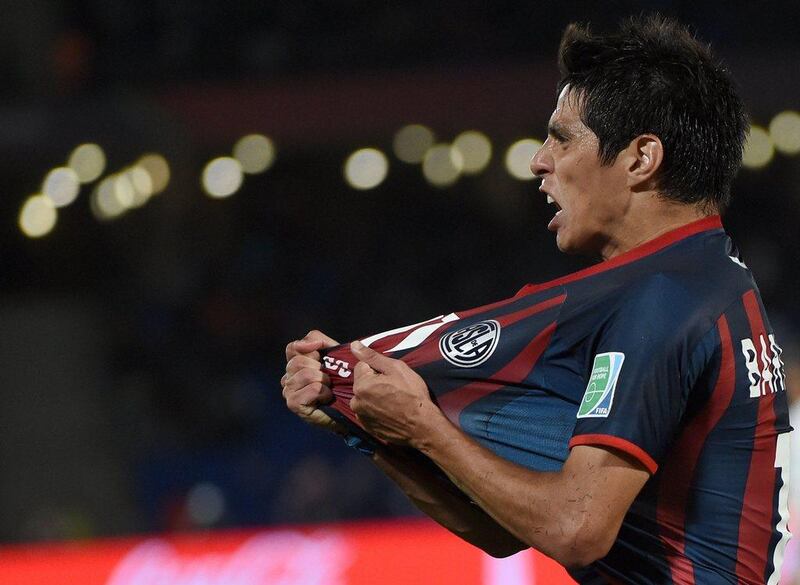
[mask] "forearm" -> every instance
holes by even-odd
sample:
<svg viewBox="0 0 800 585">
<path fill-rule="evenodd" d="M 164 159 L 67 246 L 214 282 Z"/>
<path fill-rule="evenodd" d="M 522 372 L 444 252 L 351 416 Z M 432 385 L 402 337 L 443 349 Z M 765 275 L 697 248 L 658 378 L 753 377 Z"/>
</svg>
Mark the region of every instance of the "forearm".
<svg viewBox="0 0 800 585">
<path fill-rule="evenodd" d="M 445 421 L 438 421 L 425 436 L 422 442 L 416 446 L 449 476 L 457 486 L 518 540 L 541 551 L 568 566 L 584 565 L 593 560 L 594 549 L 579 537 L 585 533 L 586 511 L 591 499 L 576 486 L 565 481 L 562 472 L 536 472 L 498 457 L 468 437 L 461 431 Z"/>
<path fill-rule="evenodd" d="M 399 449 L 390 447 L 377 450 L 372 461 L 406 494 L 416 507 L 440 524 L 461 538 L 480 548 L 492 556 L 503 557 L 516 553 L 527 546 L 501 526 L 437 470 L 433 464 L 420 458 L 413 457 Z"/>
</svg>

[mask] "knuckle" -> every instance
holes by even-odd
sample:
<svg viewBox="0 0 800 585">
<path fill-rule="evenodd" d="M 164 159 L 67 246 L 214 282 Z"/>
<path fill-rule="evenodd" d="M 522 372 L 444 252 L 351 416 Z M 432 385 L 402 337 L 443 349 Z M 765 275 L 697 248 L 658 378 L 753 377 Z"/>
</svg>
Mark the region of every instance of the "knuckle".
<svg viewBox="0 0 800 585">
<path fill-rule="evenodd" d="M 315 371 L 304 368 L 297 374 L 300 380 L 301 385 L 309 385 L 316 381 Z"/>
</svg>

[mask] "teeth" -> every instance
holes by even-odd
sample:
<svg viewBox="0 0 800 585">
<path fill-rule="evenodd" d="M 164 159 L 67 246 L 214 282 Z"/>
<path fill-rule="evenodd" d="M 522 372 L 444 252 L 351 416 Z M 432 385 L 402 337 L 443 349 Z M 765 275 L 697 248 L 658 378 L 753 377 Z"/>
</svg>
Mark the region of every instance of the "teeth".
<svg viewBox="0 0 800 585">
<path fill-rule="evenodd" d="M 548 195 L 547 196 L 547 203 L 550 204 L 554 203 L 555 201 L 552 196 Z"/>
</svg>

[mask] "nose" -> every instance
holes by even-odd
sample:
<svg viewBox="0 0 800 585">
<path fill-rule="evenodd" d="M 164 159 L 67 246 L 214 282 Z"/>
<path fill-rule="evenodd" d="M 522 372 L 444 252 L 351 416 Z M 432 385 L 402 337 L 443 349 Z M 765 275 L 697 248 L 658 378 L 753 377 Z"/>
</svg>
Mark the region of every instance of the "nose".
<svg viewBox="0 0 800 585">
<path fill-rule="evenodd" d="M 542 178 L 553 170 L 553 160 L 546 148 L 545 149 L 546 143 L 535 152 L 530 163 L 530 170 L 537 178 Z"/>
</svg>

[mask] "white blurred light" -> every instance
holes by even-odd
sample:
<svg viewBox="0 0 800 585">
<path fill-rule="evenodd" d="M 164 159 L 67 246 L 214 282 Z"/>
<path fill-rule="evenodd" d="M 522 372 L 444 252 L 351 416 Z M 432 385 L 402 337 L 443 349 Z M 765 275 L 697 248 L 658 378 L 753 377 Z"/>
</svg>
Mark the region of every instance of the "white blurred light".
<svg viewBox="0 0 800 585">
<path fill-rule="evenodd" d="M 393 150 L 398 159 L 404 162 L 414 164 L 422 162 L 426 152 L 430 149 L 433 144 L 435 139 L 434 134 L 428 127 L 418 124 L 412 124 L 403 127 L 396 133 L 393 142 Z"/>
<path fill-rule="evenodd" d="M 127 210 L 133 208 L 134 205 L 135 191 L 134 187 L 129 177 L 124 172 L 113 176 L 113 189 L 114 197 L 123 209 Z"/>
<path fill-rule="evenodd" d="M 202 174 L 202 187 L 208 195 L 214 198 L 222 198 L 227 197 L 233 194 L 241 187 L 243 180 L 243 174 L 242 167 L 238 160 L 230 157 L 219 157 L 209 162 L 205 167 Z"/>
<path fill-rule="evenodd" d="M 233 149 L 233 157 L 239 161 L 244 172 L 250 174 L 256 174 L 264 172 L 272 166 L 275 158 L 275 150 L 274 143 L 266 136 L 259 134 L 252 134 L 243 137 L 236 143 Z"/>
<path fill-rule="evenodd" d="M 118 200 L 116 194 L 116 176 L 111 176 L 102 180 L 93 191 L 90 201 L 92 211 L 96 218 L 102 221 L 113 219 L 118 217 L 124 213 L 126 209 Z"/>
<path fill-rule="evenodd" d="M 475 174 L 484 170 L 491 159 L 492 151 L 492 146 L 488 137 L 484 134 L 478 131 L 466 131 L 457 136 L 453 143 L 453 148 L 461 154 L 463 161 L 462 173 L 466 174 Z"/>
<path fill-rule="evenodd" d="M 80 189 L 80 182 L 77 173 L 72 169 L 68 167 L 57 167 L 49 172 L 45 178 L 42 185 L 42 194 L 50 198 L 53 204 L 57 207 L 63 207 L 68 205 L 76 199 Z"/>
<path fill-rule="evenodd" d="M 140 207 L 148 201 L 153 192 L 153 183 L 150 175 L 142 166 L 136 165 L 125 170 L 124 173 L 133 188 L 133 194 L 132 201 L 130 206 L 134 208 Z"/>
<path fill-rule="evenodd" d="M 744 146 L 743 160 L 742 162 L 745 167 L 753 169 L 763 168 L 771 161 L 774 155 L 774 146 L 770 137 L 766 130 L 756 125 L 752 125 Z"/>
<path fill-rule="evenodd" d="M 89 183 L 99 178 L 105 169 L 106 165 L 106 157 L 104 152 L 99 145 L 92 143 L 88 143 L 80 145 L 73 150 L 68 160 L 68 167 L 75 171 L 81 183 Z"/>
<path fill-rule="evenodd" d="M 536 153 L 542 146 L 542 142 L 535 139 L 528 138 L 517 141 L 510 146 L 505 157 L 505 164 L 508 171 L 514 178 L 521 180 L 531 180 L 535 178 L 530 169 L 531 160 Z"/>
<path fill-rule="evenodd" d="M 201 482 L 194 486 L 187 495 L 186 506 L 188 515 L 194 524 L 201 526 L 212 526 L 221 520 L 225 512 L 226 503 L 224 495 L 221 489 L 213 483 L 207 482 Z"/>
<path fill-rule="evenodd" d="M 364 148 L 356 151 L 349 156 L 344 165 L 344 175 L 346 180 L 349 185 L 356 189 L 363 190 L 371 189 L 381 184 L 386 178 L 388 171 L 388 160 L 382 151 L 374 148 Z"/>
<path fill-rule="evenodd" d="M 166 160 L 162 155 L 154 153 L 150 153 L 142 156 L 135 165 L 142 168 L 150 175 L 152 186 L 152 195 L 157 194 L 163 191 L 168 185 L 170 178 L 170 169 Z"/>
<path fill-rule="evenodd" d="M 423 174 L 428 182 L 437 187 L 446 187 L 455 183 L 458 179 L 463 168 L 464 162 L 463 158 L 460 152 L 447 144 L 437 144 L 428 150 L 425 155 L 422 166 Z"/>
<path fill-rule="evenodd" d="M 37 194 L 28 198 L 23 205 L 20 211 L 18 223 L 21 230 L 25 235 L 31 238 L 36 238 L 41 237 L 49 233 L 55 226 L 57 219 L 57 211 L 51 199 L 41 194 Z"/>
<path fill-rule="evenodd" d="M 776 115 L 772 120 L 769 126 L 769 133 L 776 149 L 783 154 L 792 155 L 800 153 L 800 113 L 793 111 L 785 111 Z"/>
</svg>

